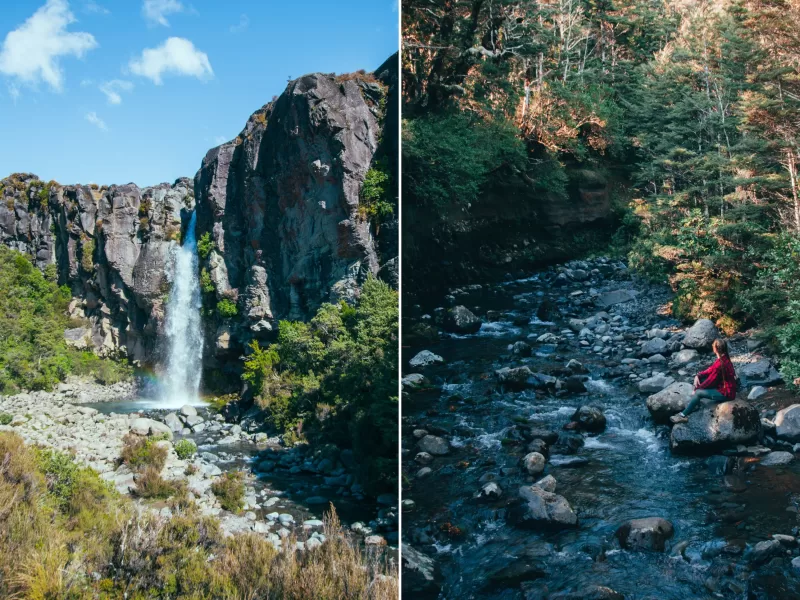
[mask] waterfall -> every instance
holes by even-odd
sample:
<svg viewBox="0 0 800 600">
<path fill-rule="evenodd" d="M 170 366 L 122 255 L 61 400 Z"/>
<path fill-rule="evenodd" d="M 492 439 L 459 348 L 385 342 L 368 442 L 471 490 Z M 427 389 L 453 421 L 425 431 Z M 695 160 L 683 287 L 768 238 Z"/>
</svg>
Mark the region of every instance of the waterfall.
<svg viewBox="0 0 800 600">
<path fill-rule="evenodd" d="M 176 247 L 174 251 L 171 276 L 172 284 L 166 312 L 167 359 L 164 380 L 163 403 L 168 406 L 175 407 L 198 402 L 203 348 L 203 340 L 200 311 L 201 305 L 196 236 L 196 213 L 193 212 L 185 234 L 182 246 Z"/>
</svg>

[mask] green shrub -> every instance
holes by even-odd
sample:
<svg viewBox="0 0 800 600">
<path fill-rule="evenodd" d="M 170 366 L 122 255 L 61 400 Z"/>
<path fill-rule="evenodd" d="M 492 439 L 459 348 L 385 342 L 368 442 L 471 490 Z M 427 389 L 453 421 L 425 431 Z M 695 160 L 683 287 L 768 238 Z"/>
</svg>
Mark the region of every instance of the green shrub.
<svg viewBox="0 0 800 600">
<path fill-rule="evenodd" d="M 185 460 L 193 456 L 197 452 L 197 448 L 196 444 L 192 441 L 187 439 L 183 439 L 174 444 L 174 448 L 177 455 L 181 460 Z"/>
<path fill-rule="evenodd" d="M 394 212 L 394 206 L 392 200 L 392 193 L 393 187 L 387 157 L 377 160 L 367 172 L 362 186 L 360 211 L 363 218 L 377 218 L 379 222 L 388 217 Z"/>
<path fill-rule="evenodd" d="M 122 462 L 128 466 L 131 470 L 138 471 L 142 471 L 150 467 L 155 468 L 159 472 L 163 469 L 167 456 L 168 452 L 167 448 L 157 444 L 157 440 L 129 433 L 123 439 L 123 447 L 121 453 Z"/>
<path fill-rule="evenodd" d="M 200 273 L 200 285 L 201 289 L 204 293 L 209 294 L 214 293 L 216 289 L 210 275 L 204 266 Z"/>
<path fill-rule="evenodd" d="M 357 306 L 324 304 L 309 323 L 280 321 L 277 342 L 263 348 L 254 340 L 245 359 L 242 377 L 255 394 L 257 404 L 266 411 L 268 424 L 285 433 L 284 440 L 287 444 L 300 438 L 320 443 L 332 443 L 344 448 L 353 448 L 362 459 L 358 469 L 362 482 L 373 492 L 391 489 L 397 486 L 396 452 L 397 376 L 398 296 L 388 285 L 374 278 L 365 281 Z"/>
<path fill-rule="evenodd" d="M 0 394 L 8 394 L 21 390 L 48 390 L 71 374 L 93 375 L 102 382 L 112 383 L 129 377 L 132 371 L 126 362 L 119 363 L 109 359 L 101 359 L 92 353 L 79 351 L 68 347 L 64 338 L 64 330 L 74 326 L 67 315 L 67 308 L 72 297 L 69 287 L 56 285 L 57 271 L 54 265 L 48 265 L 44 274 L 32 264 L 30 258 L 0 244 L 0 347 Z"/>
<path fill-rule="evenodd" d="M 217 518 L 201 516 L 182 486 L 165 481 L 151 468 L 137 477 L 138 492 L 150 498 L 174 497 L 166 503 L 174 515 L 165 520 L 134 508 L 133 501 L 114 492 L 93 470 L 77 465 L 68 455 L 26 446 L 18 435 L 0 431 L 0 501 L 0 557 L 0 598 L 63 599 L 93 598 L 108 600 L 125 597 L 134 599 L 179 598 L 203 600 L 244 598 L 310 600 L 321 598 L 351 598 L 385 600 L 398 598 L 396 571 L 376 555 L 367 557 L 345 533 L 333 511 L 324 515 L 325 543 L 313 552 L 296 553 L 293 542 L 284 550 L 277 550 L 261 536 L 250 533 L 224 538 Z"/>
<path fill-rule="evenodd" d="M 210 232 L 204 232 L 201 236 L 197 242 L 197 249 L 199 257 L 204 260 L 207 259 L 210 253 L 216 246 L 215 242 L 211 238 Z"/>
<path fill-rule="evenodd" d="M 245 486 L 244 481 L 244 474 L 240 471 L 230 471 L 222 474 L 219 478 L 215 480 L 211 487 L 212 491 L 219 501 L 222 508 L 231 512 L 237 513 L 241 511 L 244 505 Z"/>
<path fill-rule="evenodd" d="M 7 413 L 0 413 L 0 425 L 6 425 L 10 424 L 13 419 L 12 415 L 11 415 Z"/>
<path fill-rule="evenodd" d="M 165 499 L 178 493 L 184 482 L 174 481 L 167 481 L 160 475 L 161 469 L 153 466 L 147 466 L 135 477 L 136 487 L 136 495 L 142 498 L 157 499 Z"/>
<path fill-rule="evenodd" d="M 82 237 L 81 250 L 81 266 L 86 272 L 91 273 L 94 269 L 94 257 L 95 243 L 93 239 L 87 236 Z"/>
<path fill-rule="evenodd" d="M 226 298 L 224 298 L 218 302 L 217 307 L 217 313 L 223 318 L 230 318 L 235 316 L 238 314 L 238 310 L 237 306 L 234 302 Z"/>
</svg>

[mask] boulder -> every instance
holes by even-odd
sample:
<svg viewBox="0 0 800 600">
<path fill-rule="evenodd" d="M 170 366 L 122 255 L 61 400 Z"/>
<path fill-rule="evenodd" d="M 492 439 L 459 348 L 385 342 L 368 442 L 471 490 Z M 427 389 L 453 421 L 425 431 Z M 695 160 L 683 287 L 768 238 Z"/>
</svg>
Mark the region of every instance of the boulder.
<svg viewBox="0 0 800 600">
<path fill-rule="evenodd" d="M 737 373 L 743 386 L 747 387 L 755 385 L 766 386 L 772 386 L 783 382 L 782 376 L 768 359 L 762 359 L 756 362 L 747 364 L 740 367 Z"/>
<path fill-rule="evenodd" d="M 512 351 L 515 355 L 524 357 L 528 357 L 532 355 L 532 347 L 527 343 L 523 341 L 518 341 L 513 344 Z"/>
<path fill-rule="evenodd" d="M 172 432 L 179 432 L 183 428 L 183 424 L 179 418 L 178 418 L 177 414 L 173 412 L 166 415 L 164 419 L 164 423 L 169 427 Z"/>
<path fill-rule="evenodd" d="M 522 464 L 529 475 L 538 475 L 544 471 L 546 461 L 544 456 L 538 452 L 530 452 L 522 458 Z"/>
<path fill-rule="evenodd" d="M 189 417 L 196 417 L 198 414 L 196 408 L 190 405 L 186 404 L 181 407 L 180 412 L 182 416 Z"/>
<path fill-rule="evenodd" d="M 441 573 L 434 559 L 417 550 L 408 544 L 402 543 L 402 551 L 403 595 L 407 594 L 411 597 L 420 598 L 437 598 L 441 588 L 442 578 Z"/>
<path fill-rule="evenodd" d="M 764 541 L 758 543 L 746 553 L 746 557 L 750 562 L 756 565 L 763 564 L 774 558 L 786 555 L 787 551 L 783 546 L 780 541 L 772 539 Z"/>
<path fill-rule="evenodd" d="M 423 350 L 417 354 L 411 359 L 409 361 L 409 365 L 413 367 L 425 367 L 437 363 L 445 362 L 441 356 L 435 354 L 428 350 Z"/>
<path fill-rule="evenodd" d="M 484 484 L 478 492 L 474 496 L 475 499 L 481 502 L 489 502 L 497 500 L 502 496 L 502 490 L 496 482 L 491 481 Z"/>
<path fill-rule="evenodd" d="M 777 412 L 774 421 L 777 438 L 792 442 L 800 442 L 800 404 L 794 404 Z"/>
<path fill-rule="evenodd" d="M 138 418 L 133 420 L 130 426 L 130 431 L 138 435 L 146 436 L 147 435 L 166 435 L 170 441 L 173 437 L 173 433 L 169 426 L 154 420 L 146 418 Z"/>
<path fill-rule="evenodd" d="M 657 517 L 630 520 L 619 527 L 615 534 L 621 546 L 626 549 L 641 550 L 663 551 L 667 540 L 673 536 L 674 532 L 673 525 L 665 519 Z"/>
<path fill-rule="evenodd" d="M 751 390 L 748 395 L 748 400 L 754 400 L 764 395 L 768 391 L 765 387 L 761 386 L 754 386 Z"/>
<path fill-rule="evenodd" d="M 672 363 L 677 366 L 680 366 L 688 364 L 697 360 L 699 356 L 699 352 L 692 348 L 686 348 L 672 355 Z"/>
<path fill-rule="evenodd" d="M 650 377 L 640 381 L 638 385 L 639 391 L 643 393 L 651 393 L 659 392 L 671 385 L 675 383 L 675 379 L 672 377 L 662 373 L 658 373 Z"/>
<path fill-rule="evenodd" d="M 495 375 L 499 382 L 510 389 L 517 390 L 528 388 L 532 388 L 543 387 L 544 382 L 540 376 L 534 373 L 525 365 L 520 367 L 505 367 L 495 371 Z"/>
<path fill-rule="evenodd" d="M 606 426 L 606 419 L 601 409 L 595 406 L 581 406 L 572 416 L 572 421 L 577 422 L 580 429 L 590 432 L 600 432 L 604 430 Z"/>
<path fill-rule="evenodd" d="M 480 319 L 464 306 L 460 305 L 454 307 L 447 311 L 443 324 L 444 329 L 452 333 L 461 334 L 473 334 L 480 330 L 482 323 Z"/>
<path fill-rule="evenodd" d="M 760 464 L 764 466 L 779 466 L 788 464 L 794 461 L 794 456 L 791 452 L 783 451 L 775 451 L 769 453 L 760 460 Z"/>
<path fill-rule="evenodd" d="M 635 300 L 637 293 L 632 290 L 616 290 L 599 294 L 595 300 L 595 304 L 600 308 L 604 310 L 614 305 L 629 302 Z"/>
<path fill-rule="evenodd" d="M 439 456 L 448 454 L 450 450 L 448 442 L 443 438 L 431 435 L 425 435 L 418 443 L 420 450 L 434 456 Z"/>
<path fill-rule="evenodd" d="M 702 409 L 691 414 L 688 422 L 674 426 L 671 433 L 670 448 L 674 453 L 709 453 L 724 447 L 746 444 L 759 438 L 761 431 L 761 420 L 758 410 L 741 400 L 735 400 L 714 405 L 710 408 Z"/>
<path fill-rule="evenodd" d="M 547 475 L 533 484 L 534 486 L 542 489 L 548 492 L 554 493 L 556 489 L 557 483 L 555 478 L 551 475 Z"/>
<path fill-rule="evenodd" d="M 640 356 L 650 356 L 658 354 L 665 355 L 663 354 L 669 353 L 669 345 L 663 338 L 652 338 L 645 342 L 641 347 L 639 352 Z"/>
<path fill-rule="evenodd" d="M 656 423 L 663 424 L 668 424 L 671 416 L 685 409 L 693 392 L 693 387 L 690 383 L 677 382 L 670 385 L 661 391 L 648 397 L 646 404 L 651 416 Z"/>
<path fill-rule="evenodd" d="M 720 337 L 719 331 L 713 322 L 708 319 L 698 319 L 686 332 L 683 341 L 683 345 L 689 348 L 700 350 L 710 350 L 714 340 Z"/>
<path fill-rule="evenodd" d="M 511 523 L 520 527 L 550 529 L 563 529 L 577 526 L 578 519 L 565 498 L 552 492 L 547 491 L 534 485 L 519 487 L 519 502 L 508 509 L 508 517 Z"/>
<path fill-rule="evenodd" d="M 416 390 L 423 387 L 427 384 L 427 380 L 423 374 L 417 373 L 411 373 L 402 378 L 401 382 L 403 389 Z"/>
</svg>

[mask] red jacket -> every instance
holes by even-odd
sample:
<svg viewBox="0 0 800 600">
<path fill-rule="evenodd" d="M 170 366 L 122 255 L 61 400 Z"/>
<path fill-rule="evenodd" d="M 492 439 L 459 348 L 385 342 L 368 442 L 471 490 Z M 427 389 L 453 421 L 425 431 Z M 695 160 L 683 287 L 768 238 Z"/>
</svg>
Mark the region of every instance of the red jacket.
<svg viewBox="0 0 800 600">
<path fill-rule="evenodd" d="M 728 356 L 723 355 L 722 357 L 717 359 L 709 368 L 699 373 L 698 376 L 701 381 L 696 389 L 709 389 L 714 388 L 727 398 L 733 400 L 736 394 L 736 376 L 734 368 Z"/>
</svg>

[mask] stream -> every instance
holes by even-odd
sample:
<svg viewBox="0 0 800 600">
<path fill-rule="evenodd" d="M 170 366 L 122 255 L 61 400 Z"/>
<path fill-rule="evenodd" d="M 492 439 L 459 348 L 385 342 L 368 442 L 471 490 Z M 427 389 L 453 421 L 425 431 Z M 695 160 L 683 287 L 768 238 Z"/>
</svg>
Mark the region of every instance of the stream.
<svg viewBox="0 0 800 600">
<path fill-rule="evenodd" d="M 669 450 L 669 427 L 654 425 L 645 406 L 645 397 L 625 378 L 611 375 L 625 349 L 598 351 L 598 347 L 583 345 L 567 326 L 568 317 L 589 318 L 600 309 L 582 299 L 605 290 L 633 289 L 639 292 L 635 300 L 606 308 L 609 319 L 624 331 L 679 324 L 655 313 L 669 298 L 668 291 L 631 278 L 623 268 L 608 276 L 596 269 L 588 280 L 554 287 L 559 270 L 553 269 L 515 281 L 458 289 L 448 303 L 466 306 L 479 316 L 490 314 L 476 334 L 444 334 L 435 342 L 404 347 L 404 366 L 419 350 L 428 349 L 445 361 L 418 369 L 406 365 L 406 373 L 421 372 L 431 384 L 404 394 L 403 447 L 404 503 L 414 502 L 403 518 L 403 542 L 435 561 L 435 583 L 415 591 L 419 597 L 508 599 L 595 598 L 682 600 L 691 598 L 780 599 L 800 598 L 800 571 L 788 563 L 795 549 L 758 567 L 747 559 L 751 547 L 775 534 L 797 535 L 800 469 L 796 461 L 785 467 L 747 466 L 737 475 L 725 470 L 726 457 L 676 457 Z M 505 519 L 519 488 L 550 474 L 557 480 L 556 493 L 566 498 L 579 519 L 578 528 L 556 531 L 520 529 Z M 519 425 L 548 428 L 560 433 L 578 407 L 588 404 L 600 405 L 608 423 L 601 434 L 582 434 L 584 444 L 573 453 L 563 444 L 552 445 L 544 473 L 531 478 L 520 467 L 520 460 L 529 450 Z M 569 359 L 577 359 L 588 371 L 584 394 L 535 390 L 509 391 L 498 384 L 493 373 L 503 367 L 527 364 L 532 372 L 561 372 Z M 663 552 L 623 550 L 613 534 L 626 520 L 659 516 L 671 522 L 676 532 Z M 420 478 L 416 444 L 420 428 L 449 441 L 450 453 L 433 459 L 431 473 Z M 497 481 L 504 494 L 488 504 L 472 497 L 488 479 Z M 561 311 L 550 322 L 537 319 L 537 309 L 548 300 Z M 532 345 L 533 354 L 527 359 L 513 354 L 510 345 L 522 340 Z M 562 339 L 557 343 L 537 343 L 536 339 L 549 331 Z M 413 322 L 428 322 L 432 312 L 417 308 Z"/>
</svg>

